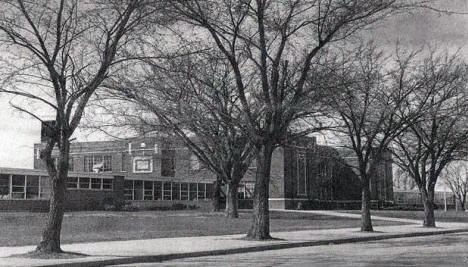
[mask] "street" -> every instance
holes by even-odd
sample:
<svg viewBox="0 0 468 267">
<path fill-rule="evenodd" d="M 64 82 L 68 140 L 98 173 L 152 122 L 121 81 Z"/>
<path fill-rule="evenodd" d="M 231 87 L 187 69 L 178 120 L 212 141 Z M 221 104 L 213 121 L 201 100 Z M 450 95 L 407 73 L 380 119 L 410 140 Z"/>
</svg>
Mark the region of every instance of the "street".
<svg viewBox="0 0 468 267">
<path fill-rule="evenodd" d="M 189 258 L 158 263 L 132 264 L 132 266 L 246 266 L 250 267 L 257 266 L 383 266 L 461 266 L 468 266 L 468 252 L 467 248 L 468 238 L 468 232 L 458 234 L 450 234 L 422 237 L 393 239 L 371 242 L 297 248 L 221 256 Z"/>
</svg>

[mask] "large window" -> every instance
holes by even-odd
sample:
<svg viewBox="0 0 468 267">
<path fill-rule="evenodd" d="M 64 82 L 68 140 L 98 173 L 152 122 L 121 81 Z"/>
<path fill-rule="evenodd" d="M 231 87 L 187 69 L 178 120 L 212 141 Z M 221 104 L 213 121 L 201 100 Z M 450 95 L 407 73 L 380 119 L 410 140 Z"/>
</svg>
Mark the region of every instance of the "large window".
<svg viewBox="0 0 468 267">
<path fill-rule="evenodd" d="M 124 180 L 124 192 L 126 201 L 127 200 L 193 200 L 210 198 L 213 190 L 213 184 L 199 183 L 171 182 L 138 180 Z"/>
<path fill-rule="evenodd" d="M 172 195 L 171 182 L 164 182 L 163 185 L 163 200 L 172 200 Z"/>
<path fill-rule="evenodd" d="M 38 199 L 39 197 L 39 176 L 26 176 L 26 198 L 29 199 Z"/>
<path fill-rule="evenodd" d="M 299 152 L 297 155 L 297 169 L 296 173 L 297 181 L 297 194 L 303 196 L 307 195 L 307 176 L 306 169 L 307 165 L 306 161 L 306 157 L 304 153 Z"/>
<path fill-rule="evenodd" d="M 26 183 L 25 182 L 26 176 L 24 175 L 12 175 L 12 198 L 19 199 L 23 199 L 25 198 L 26 186 L 25 188 Z"/>
<path fill-rule="evenodd" d="M 163 149 L 161 151 L 161 176 L 175 177 L 175 150 Z"/>
<path fill-rule="evenodd" d="M 190 183 L 189 188 L 189 199 L 192 200 L 196 200 L 197 198 L 197 183 Z"/>
<path fill-rule="evenodd" d="M 12 198 L 13 199 L 33 199 L 46 198 L 50 195 L 46 194 L 41 194 L 41 192 L 45 192 L 45 188 L 41 191 L 41 179 L 45 179 L 48 177 L 40 177 L 36 175 L 14 175 L 2 174 L 0 177 L 0 199 Z M 10 177 L 11 179 L 11 196 L 10 194 Z M 46 185 L 42 186 L 46 187 Z"/>
<path fill-rule="evenodd" d="M 202 183 L 199 183 L 198 186 L 198 199 L 205 199 L 206 197 L 206 184 Z"/>
<path fill-rule="evenodd" d="M 188 191 L 189 187 L 188 189 L 189 184 L 187 183 L 181 183 L 180 186 L 180 200 L 188 200 L 189 190 Z"/>
<path fill-rule="evenodd" d="M 110 155 L 90 155 L 84 157 L 84 171 L 87 172 L 111 172 L 112 170 L 112 156 Z"/>
<path fill-rule="evenodd" d="M 113 179 L 107 178 L 98 178 L 76 177 L 69 177 L 67 183 L 66 182 L 67 189 L 83 189 L 104 190 L 112 190 L 113 188 Z"/>
<path fill-rule="evenodd" d="M 153 181 L 144 181 L 144 200 L 153 200 Z"/>
<path fill-rule="evenodd" d="M 162 199 L 162 182 L 160 181 L 154 181 L 153 197 L 153 201 L 154 200 Z"/>
<path fill-rule="evenodd" d="M 176 182 L 173 182 L 172 185 L 172 200 L 180 200 L 180 183 Z"/>
</svg>

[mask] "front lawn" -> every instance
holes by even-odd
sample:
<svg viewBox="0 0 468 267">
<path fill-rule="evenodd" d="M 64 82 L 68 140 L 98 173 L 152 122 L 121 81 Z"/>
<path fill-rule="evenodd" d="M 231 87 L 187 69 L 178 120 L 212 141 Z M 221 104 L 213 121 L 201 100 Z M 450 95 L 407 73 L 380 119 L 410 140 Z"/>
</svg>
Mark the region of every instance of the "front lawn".
<svg viewBox="0 0 468 267">
<path fill-rule="evenodd" d="M 213 213 L 197 211 L 151 211 L 129 212 L 103 212 L 69 212 L 65 214 L 62 231 L 62 243 L 85 242 L 111 240 L 145 239 L 154 238 L 214 235 L 237 234 L 246 233 L 251 223 L 251 212 L 240 212 L 240 219 L 233 219 L 225 218 L 222 213 Z M 2 212 L 0 216 L 1 233 L 0 238 L 0 246 L 34 245 L 39 243 L 42 229 L 46 219 L 46 213 L 11 212 Z M 271 211 L 271 231 L 285 231 L 357 227 L 361 224 L 359 219 L 337 217 L 299 213 Z M 373 225 L 395 225 L 400 223 L 381 221 L 375 221 Z"/>
</svg>

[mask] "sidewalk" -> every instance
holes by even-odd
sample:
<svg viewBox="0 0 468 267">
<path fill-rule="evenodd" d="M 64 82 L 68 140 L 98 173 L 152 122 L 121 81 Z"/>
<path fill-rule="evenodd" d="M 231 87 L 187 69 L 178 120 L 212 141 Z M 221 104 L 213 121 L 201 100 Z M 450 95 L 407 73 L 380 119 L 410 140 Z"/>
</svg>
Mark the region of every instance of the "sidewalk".
<svg viewBox="0 0 468 267">
<path fill-rule="evenodd" d="M 420 221 L 410 220 L 416 224 L 393 226 L 377 226 L 374 233 L 361 233 L 358 228 L 315 230 L 272 233 L 272 236 L 279 239 L 272 241 L 250 241 L 240 240 L 245 235 L 206 236 L 200 237 L 162 238 L 156 239 L 100 242 L 68 244 L 61 247 L 66 251 L 81 253 L 90 256 L 70 259 L 31 259 L 7 257 L 11 255 L 25 253 L 34 249 L 34 246 L 18 247 L 0 247 L 0 266 L 41 266 L 48 265 L 71 266 L 98 266 L 116 264 L 129 264 L 139 262 L 150 262 L 189 257 L 229 254 L 286 248 L 335 244 L 379 240 L 392 238 L 418 236 L 460 232 L 468 232 L 468 224 L 462 223 L 438 223 L 438 228 L 428 229 L 420 226 Z M 301 212 L 311 212 L 319 214 L 327 214 L 335 216 L 355 216 L 355 214 L 349 214 L 326 211 L 297 211 Z M 396 218 L 372 217 L 376 220 L 401 220 Z"/>
</svg>

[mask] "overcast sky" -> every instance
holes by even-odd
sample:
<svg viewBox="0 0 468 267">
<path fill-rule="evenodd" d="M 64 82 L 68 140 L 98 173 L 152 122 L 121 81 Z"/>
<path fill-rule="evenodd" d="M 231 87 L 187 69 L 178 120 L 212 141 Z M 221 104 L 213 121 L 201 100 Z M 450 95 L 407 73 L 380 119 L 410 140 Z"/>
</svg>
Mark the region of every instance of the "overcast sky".
<svg viewBox="0 0 468 267">
<path fill-rule="evenodd" d="M 460 49 L 461 55 L 468 59 L 468 15 L 455 15 L 437 14 L 433 12 L 423 11 L 419 11 L 411 14 L 404 14 L 388 20 L 380 24 L 377 29 L 372 31 L 372 34 L 378 43 L 390 49 L 394 48 L 396 40 L 400 40 L 401 43 L 408 47 L 419 47 L 425 44 L 441 47 L 454 51 Z M 33 156 L 33 144 L 40 141 L 40 123 L 37 121 L 13 110 L 9 105 L 9 97 L 2 96 L 0 99 L 0 120 L 1 124 L 0 137 L 0 167 L 32 168 Z M 459 12 L 464 12 L 468 13 L 468 0 L 441 0 L 441 7 Z M 91 135 L 77 134 L 77 141 L 89 141 L 104 138 L 98 135 Z"/>
</svg>

